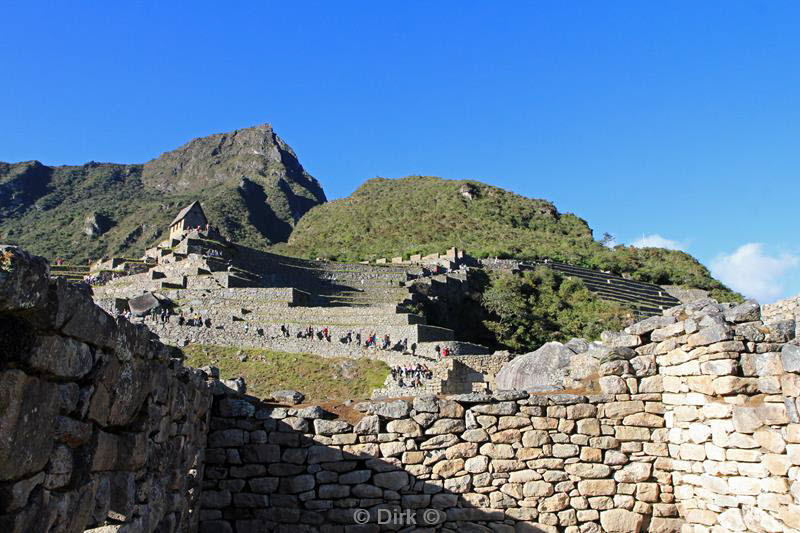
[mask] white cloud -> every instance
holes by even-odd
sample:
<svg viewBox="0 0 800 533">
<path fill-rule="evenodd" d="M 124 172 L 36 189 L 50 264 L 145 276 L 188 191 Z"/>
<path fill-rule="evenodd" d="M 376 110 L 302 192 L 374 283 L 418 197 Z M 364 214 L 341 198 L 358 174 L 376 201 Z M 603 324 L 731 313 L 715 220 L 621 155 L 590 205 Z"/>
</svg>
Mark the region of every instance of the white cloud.
<svg viewBox="0 0 800 533">
<path fill-rule="evenodd" d="M 711 261 L 711 271 L 714 276 L 733 289 L 762 303 L 769 303 L 777 299 L 783 294 L 784 288 L 783 284 L 785 274 L 790 270 L 796 268 L 800 265 L 800 257 L 786 253 L 775 256 L 771 256 L 764 252 L 762 243 L 748 243 L 741 246 L 730 254 L 721 254 Z"/>
<path fill-rule="evenodd" d="M 683 250 L 686 248 L 686 244 L 678 241 L 668 239 L 656 234 L 643 236 L 631 243 L 631 246 L 639 248 L 652 247 L 663 248 L 671 250 Z"/>
</svg>

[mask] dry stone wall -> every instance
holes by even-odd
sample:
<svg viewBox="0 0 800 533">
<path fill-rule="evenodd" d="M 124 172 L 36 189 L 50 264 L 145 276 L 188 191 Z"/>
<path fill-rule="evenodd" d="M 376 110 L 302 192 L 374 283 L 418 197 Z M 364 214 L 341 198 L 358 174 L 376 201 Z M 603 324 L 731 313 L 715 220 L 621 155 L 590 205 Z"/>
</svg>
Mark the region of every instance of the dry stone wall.
<svg viewBox="0 0 800 533">
<path fill-rule="evenodd" d="M 786 299 L 762 306 L 762 314 L 765 320 L 777 321 L 782 320 L 795 320 L 796 328 L 795 334 L 800 338 L 800 320 L 797 319 L 800 314 L 800 296 Z"/>
<path fill-rule="evenodd" d="M 655 461 L 668 453 L 659 392 L 584 395 L 563 394 L 530 396 L 524 392 L 495 393 L 366 403 L 353 406 L 365 415 L 354 425 L 334 419 L 320 407 L 285 408 L 266 405 L 247 398 L 220 397 L 214 404 L 202 501 L 200 532 L 321 531 L 327 532 L 395 530 L 452 531 L 679 531 L 680 527 L 669 473 L 656 468 Z"/>
<path fill-rule="evenodd" d="M 690 526 L 686 532 L 728 531 L 780 532 L 800 530 L 800 397 L 800 347 L 794 343 L 795 321 L 791 319 L 763 322 L 758 305 L 753 301 L 730 309 L 707 300 L 675 308 L 666 314 L 675 321 L 649 332 L 652 343 L 636 348 L 639 353 L 655 355 L 663 388 L 663 408 L 668 430 L 668 455 L 656 461 L 658 467 L 672 472 L 676 501 L 680 512 Z"/>
<path fill-rule="evenodd" d="M 205 480 L 201 531 L 380 531 L 422 526 L 432 531 L 544 531 L 583 532 L 680 531 L 685 533 L 742 531 L 775 532 L 800 531 L 800 347 L 794 342 L 794 320 L 762 321 L 759 306 L 751 301 L 736 307 L 705 300 L 679 306 L 618 333 L 606 332 L 601 344 L 568 343 L 577 350 L 564 382 L 574 390 L 548 393 L 501 392 L 354 405 L 364 416 L 352 425 L 317 407 L 290 409 L 266 405 L 247 398 L 222 397 L 215 403 L 208 451 L 209 469 Z"/>
<path fill-rule="evenodd" d="M 135 326 L 123 319 L 115 320 L 92 302 L 91 297 L 62 280 L 48 280 L 48 264 L 13 247 L 0 247 L 5 260 L 0 268 L 0 528 L 9 533 L 79 532 L 94 528 L 104 533 L 196 531 L 199 495 L 211 395 L 202 372 L 183 367 L 179 359 L 172 359 L 172 349 L 163 345 L 143 326 Z"/>
</svg>

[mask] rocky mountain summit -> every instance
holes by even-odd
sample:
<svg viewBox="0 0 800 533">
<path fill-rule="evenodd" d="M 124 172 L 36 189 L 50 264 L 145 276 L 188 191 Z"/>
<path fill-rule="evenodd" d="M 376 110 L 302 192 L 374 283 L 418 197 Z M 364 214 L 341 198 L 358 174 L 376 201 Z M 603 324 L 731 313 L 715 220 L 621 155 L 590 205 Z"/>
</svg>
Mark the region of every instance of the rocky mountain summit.
<svg viewBox="0 0 800 533">
<path fill-rule="evenodd" d="M 76 260 L 115 255 L 138 256 L 167 226 L 177 207 L 199 200 L 222 233 L 239 242 L 262 247 L 287 240 L 296 222 L 312 207 L 326 201 L 325 193 L 317 180 L 307 173 L 290 147 L 266 124 L 199 138 L 144 164 L 87 163 L 79 166 L 48 166 L 36 161 L 0 164 L 0 236 L 4 242 L 19 244 L 41 255 Z"/>
<path fill-rule="evenodd" d="M 310 207 L 326 202 L 325 193 L 317 180 L 307 173 L 290 147 L 276 135 L 268 123 L 254 127 L 198 138 L 145 164 L 142 171 L 143 185 L 168 193 L 190 193 L 198 188 L 207 189 L 221 186 L 230 192 L 237 191 L 242 195 L 250 213 L 249 221 L 274 242 L 287 240 L 292 227 Z M 264 222 L 270 222 L 289 227 L 279 231 Z M 271 220 L 265 211 L 273 210 L 276 220 Z"/>
</svg>

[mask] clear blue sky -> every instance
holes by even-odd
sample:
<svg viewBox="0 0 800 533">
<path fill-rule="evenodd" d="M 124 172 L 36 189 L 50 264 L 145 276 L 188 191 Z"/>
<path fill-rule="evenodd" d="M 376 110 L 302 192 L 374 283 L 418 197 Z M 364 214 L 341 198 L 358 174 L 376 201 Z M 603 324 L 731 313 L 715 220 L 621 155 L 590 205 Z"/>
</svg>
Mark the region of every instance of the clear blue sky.
<svg viewBox="0 0 800 533">
<path fill-rule="evenodd" d="M 79 164 L 87 161 L 144 162 L 195 137 L 270 121 L 332 198 L 346 196 L 368 177 L 424 174 L 475 179 L 554 202 L 559 209 L 585 217 L 598 236 L 608 230 L 622 243 L 674 241 L 739 288 L 766 300 L 800 292 L 800 244 L 797 239 L 800 155 L 800 4 L 796 2 L 400 2 L 5 2 L 0 23 L 0 100 L 0 161 L 38 160 L 48 164 Z"/>
</svg>

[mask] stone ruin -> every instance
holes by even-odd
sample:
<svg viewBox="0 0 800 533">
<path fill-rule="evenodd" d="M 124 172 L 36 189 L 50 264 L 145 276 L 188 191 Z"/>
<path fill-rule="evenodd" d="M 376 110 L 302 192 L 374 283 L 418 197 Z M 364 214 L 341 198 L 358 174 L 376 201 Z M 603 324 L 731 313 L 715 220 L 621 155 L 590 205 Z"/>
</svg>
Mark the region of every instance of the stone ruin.
<svg viewBox="0 0 800 533">
<path fill-rule="evenodd" d="M 461 340 L 470 334 L 470 325 L 465 325 L 458 310 L 473 304 L 475 267 L 520 271 L 543 266 L 579 279 L 597 296 L 631 305 L 633 319 L 656 315 L 680 302 L 661 287 L 552 261 L 476 260 L 454 246 L 442 254 L 413 255 L 407 260 L 402 257 L 355 264 L 308 261 L 259 251 L 228 242 L 208 221 L 196 201 L 180 212 L 171 226 L 168 238 L 149 249 L 141 259 L 114 258 L 93 264 L 89 272 L 67 265 L 53 266 L 53 274 L 70 280 L 92 279 L 94 300 L 111 313 L 129 310 L 140 317 L 154 308 L 168 308 L 201 319 L 206 328 L 179 322 L 177 314 L 165 322 L 145 322 L 163 342 L 180 347 L 190 344 L 208 344 L 316 354 L 322 357 L 376 358 L 393 367 L 424 365 L 433 371 L 418 387 L 402 387 L 389 375 L 374 397 L 472 392 L 495 388 L 495 375 L 511 356 L 506 352 L 494 352 L 485 346 Z M 373 334 L 390 337 L 391 350 L 377 350 L 340 340 L 360 335 L 362 340 Z M 333 342 L 320 342 L 295 335 L 306 328 L 327 329 Z M 439 350 L 446 350 L 450 357 L 441 359 Z M 281 327 L 288 326 L 291 334 L 285 337 Z"/>
<path fill-rule="evenodd" d="M 319 356 L 380 359 L 391 366 L 414 366 L 419 363 L 432 368 L 434 374 L 419 387 L 400 389 L 388 375 L 384 387 L 375 392 L 376 397 L 410 394 L 462 393 L 493 387 L 493 375 L 508 359 L 508 353 L 494 353 L 485 346 L 457 340 L 454 330 L 429 324 L 425 316 L 407 309 L 421 298 L 421 293 L 464 292 L 465 275 L 461 271 L 432 275 L 426 267 L 418 265 L 364 265 L 301 260 L 243 247 L 227 241 L 212 228 L 206 231 L 194 229 L 176 233 L 146 253 L 146 261 L 131 267 L 128 261 L 106 262 L 119 276 L 93 287 L 94 300 L 111 312 L 128 309 L 135 311 L 161 305 L 173 308 L 177 312 L 167 322 L 151 321 L 144 322 L 163 342 L 176 346 L 203 344 L 259 348 L 287 352 L 311 353 Z M 380 339 L 389 334 L 392 350 L 367 349 L 362 343 L 373 332 Z M 296 334 L 310 327 L 317 333 L 326 327 L 332 342 L 322 342 L 317 338 L 298 338 Z M 208 328 L 179 323 L 177 311 L 193 316 L 199 315 Z M 361 335 L 362 344 L 341 342 L 349 335 Z M 435 349 L 448 349 L 450 358 L 442 360 Z M 284 336 L 280 328 L 285 325 L 290 329 L 290 336 Z M 460 253 L 452 249 L 453 258 Z M 151 303 L 140 307 L 143 300 Z"/>
<path fill-rule="evenodd" d="M 11 532 L 163 532 L 242 533 L 272 531 L 354 532 L 358 531 L 613 532 L 788 532 L 800 530 L 800 355 L 793 318 L 765 319 L 758 304 L 721 305 L 711 300 L 682 305 L 616 333 L 606 333 L 601 343 L 576 355 L 564 373 L 564 391 L 504 391 L 364 403 L 338 408 L 271 405 L 230 389 L 199 370 L 185 368 L 170 347 L 160 344 L 146 328 L 109 316 L 86 295 L 61 280 L 48 279 L 47 264 L 15 248 L 2 247 L 10 259 L 0 271 L 0 525 Z"/>
</svg>

